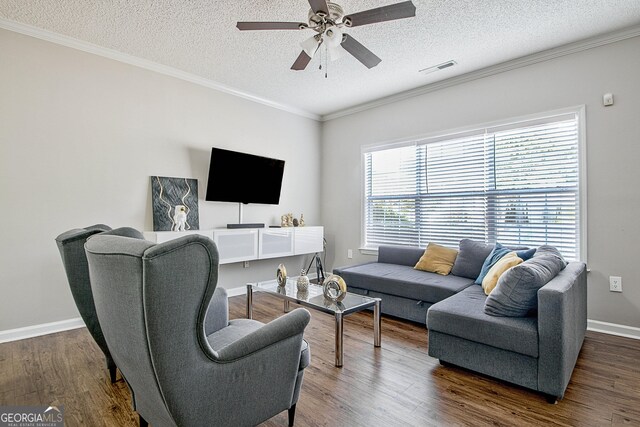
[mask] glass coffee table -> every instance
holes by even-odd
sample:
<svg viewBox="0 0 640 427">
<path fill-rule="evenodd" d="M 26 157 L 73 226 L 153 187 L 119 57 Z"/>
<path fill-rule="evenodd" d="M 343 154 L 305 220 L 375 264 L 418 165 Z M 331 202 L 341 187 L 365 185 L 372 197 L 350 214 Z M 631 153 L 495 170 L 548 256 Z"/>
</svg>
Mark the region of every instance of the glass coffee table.
<svg viewBox="0 0 640 427">
<path fill-rule="evenodd" d="M 334 302 L 325 298 L 323 294 L 322 285 L 310 284 L 307 292 L 302 293 L 297 290 L 296 278 L 290 278 L 285 286 L 279 287 L 275 280 L 251 283 L 247 283 L 247 318 L 252 319 L 252 295 L 254 291 L 264 292 L 280 298 L 284 300 L 284 311 L 288 313 L 290 302 L 294 302 L 306 307 L 332 315 L 335 319 L 335 367 L 343 367 L 343 320 L 344 316 L 373 307 L 373 312 L 374 347 L 381 347 L 381 299 L 369 297 L 347 292 L 345 298 L 340 302 Z"/>
</svg>

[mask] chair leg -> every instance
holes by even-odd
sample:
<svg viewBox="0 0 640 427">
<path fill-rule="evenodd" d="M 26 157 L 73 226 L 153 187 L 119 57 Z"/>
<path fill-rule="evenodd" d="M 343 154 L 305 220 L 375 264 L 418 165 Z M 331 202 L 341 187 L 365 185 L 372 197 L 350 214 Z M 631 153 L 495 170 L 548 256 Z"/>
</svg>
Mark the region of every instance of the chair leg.
<svg viewBox="0 0 640 427">
<path fill-rule="evenodd" d="M 294 423 L 296 407 L 296 404 L 295 404 L 290 408 L 288 410 L 288 415 L 289 423 L 289 427 L 293 427 Z"/>
<path fill-rule="evenodd" d="M 111 383 L 115 383 L 117 380 L 117 367 L 114 365 L 108 367 L 110 378 Z"/>
<path fill-rule="evenodd" d="M 148 423 L 139 413 L 139 423 L 140 427 L 148 427 Z"/>
<path fill-rule="evenodd" d="M 111 383 L 115 383 L 116 381 L 116 375 L 117 367 L 113 359 L 112 359 L 110 355 L 106 354 L 105 353 L 106 364 L 108 371 L 109 371 Z"/>
</svg>

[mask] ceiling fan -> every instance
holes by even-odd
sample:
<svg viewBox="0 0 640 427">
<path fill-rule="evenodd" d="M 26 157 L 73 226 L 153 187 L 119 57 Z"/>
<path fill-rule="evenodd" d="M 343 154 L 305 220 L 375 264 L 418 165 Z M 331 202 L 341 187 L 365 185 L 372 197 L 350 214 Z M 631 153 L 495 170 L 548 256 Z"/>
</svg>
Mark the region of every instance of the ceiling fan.
<svg viewBox="0 0 640 427">
<path fill-rule="evenodd" d="M 294 22 L 238 22 L 236 27 L 240 30 L 314 30 L 316 34 L 301 43 L 302 51 L 291 67 L 292 70 L 304 70 L 321 45 L 325 45 L 331 59 L 335 60 L 342 56 L 345 51 L 349 53 L 369 69 L 374 67 L 380 63 L 381 59 L 351 36 L 345 33 L 343 29 L 369 24 L 406 18 L 415 16 L 416 7 L 411 0 L 363 11 L 349 15 L 345 15 L 342 7 L 335 3 L 324 0 L 308 0 L 311 7 L 308 17 L 308 23 Z"/>
</svg>

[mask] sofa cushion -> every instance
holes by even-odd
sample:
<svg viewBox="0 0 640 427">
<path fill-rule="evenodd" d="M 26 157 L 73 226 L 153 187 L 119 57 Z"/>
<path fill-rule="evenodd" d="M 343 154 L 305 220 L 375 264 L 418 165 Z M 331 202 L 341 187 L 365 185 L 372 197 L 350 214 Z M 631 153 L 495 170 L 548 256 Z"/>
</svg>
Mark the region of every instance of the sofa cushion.
<svg viewBox="0 0 640 427">
<path fill-rule="evenodd" d="M 459 252 L 452 269 L 451 274 L 462 277 L 473 279 L 475 280 L 479 275 L 485 260 L 489 256 L 494 246 L 483 242 L 469 239 L 462 239 L 459 243 Z"/>
<path fill-rule="evenodd" d="M 485 276 L 482 282 L 482 287 L 486 295 L 489 295 L 495 288 L 499 278 L 509 269 L 523 262 L 523 260 L 517 256 L 515 251 L 509 253 L 503 257 L 491 267 Z"/>
<path fill-rule="evenodd" d="M 482 281 L 492 266 L 496 264 L 501 258 L 513 250 L 503 246 L 497 242 L 494 248 L 484 261 L 482 265 L 481 271 L 475 281 L 475 284 L 482 285 Z"/>
<path fill-rule="evenodd" d="M 350 286 L 357 288 L 378 292 L 431 303 L 438 302 L 455 294 L 461 290 L 473 284 L 473 280 L 451 275 L 443 276 L 438 274 L 416 270 L 409 266 L 395 264 L 379 263 L 375 262 L 348 267 L 333 269 L 334 273 L 339 275 L 346 281 L 348 291 Z"/>
<path fill-rule="evenodd" d="M 414 267 L 415 269 L 423 271 L 431 272 L 443 275 L 448 275 L 457 256 L 458 250 L 448 248 L 434 243 L 429 243 L 424 253 Z"/>
<path fill-rule="evenodd" d="M 515 251 L 517 256 L 523 260 L 524 261 L 526 261 L 533 257 L 533 256 L 536 252 L 537 248 L 533 248 L 531 249 L 527 249 L 519 250 Z"/>
<path fill-rule="evenodd" d="M 547 245 L 542 245 L 536 252 L 532 258 L 506 272 L 498 281 L 496 288 L 486 300 L 484 311 L 493 316 L 525 316 L 532 310 L 537 309 L 537 293 L 539 289 L 555 277 L 567 264 L 557 249 Z"/>
<path fill-rule="evenodd" d="M 418 261 L 424 253 L 424 248 L 408 246 L 381 245 L 378 249 L 378 262 L 381 263 L 395 264 L 409 266 L 413 267 Z"/>
<path fill-rule="evenodd" d="M 427 324 L 430 331 L 435 331 L 462 338 L 476 342 L 534 357 L 538 357 L 537 317 L 496 317 L 486 314 L 483 309 L 487 297 L 479 286 L 470 286 L 459 293 L 436 304 L 429 308 L 427 315 Z"/>
</svg>

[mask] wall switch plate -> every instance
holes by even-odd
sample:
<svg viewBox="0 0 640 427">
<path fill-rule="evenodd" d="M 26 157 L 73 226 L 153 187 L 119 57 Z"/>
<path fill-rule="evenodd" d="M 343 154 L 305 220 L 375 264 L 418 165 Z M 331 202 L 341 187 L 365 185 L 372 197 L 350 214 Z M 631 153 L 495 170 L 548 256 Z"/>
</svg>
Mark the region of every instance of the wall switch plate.
<svg viewBox="0 0 640 427">
<path fill-rule="evenodd" d="M 352 259 L 353 257 L 353 253 L 352 249 L 348 249 L 347 253 L 347 257 L 348 259 Z"/>
<path fill-rule="evenodd" d="M 614 101 L 613 100 L 613 94 L 611 93 L 607 93 L 603 95 L 603 105 L 605 106 L 609 106 L 613 105 Z"/>
<path fill-rule="evenodd" d="M 622 292 L 622 282 L 621 277 L 617 276 L 611 276 L 609 277 L 610 287 L 610 291 L 613 292 Z"/>
<path fill-rule="evenodd" d="M 243 268 L 249 268 L 249 261 L 244 261 L 243 264 Z"/>
</svg>

